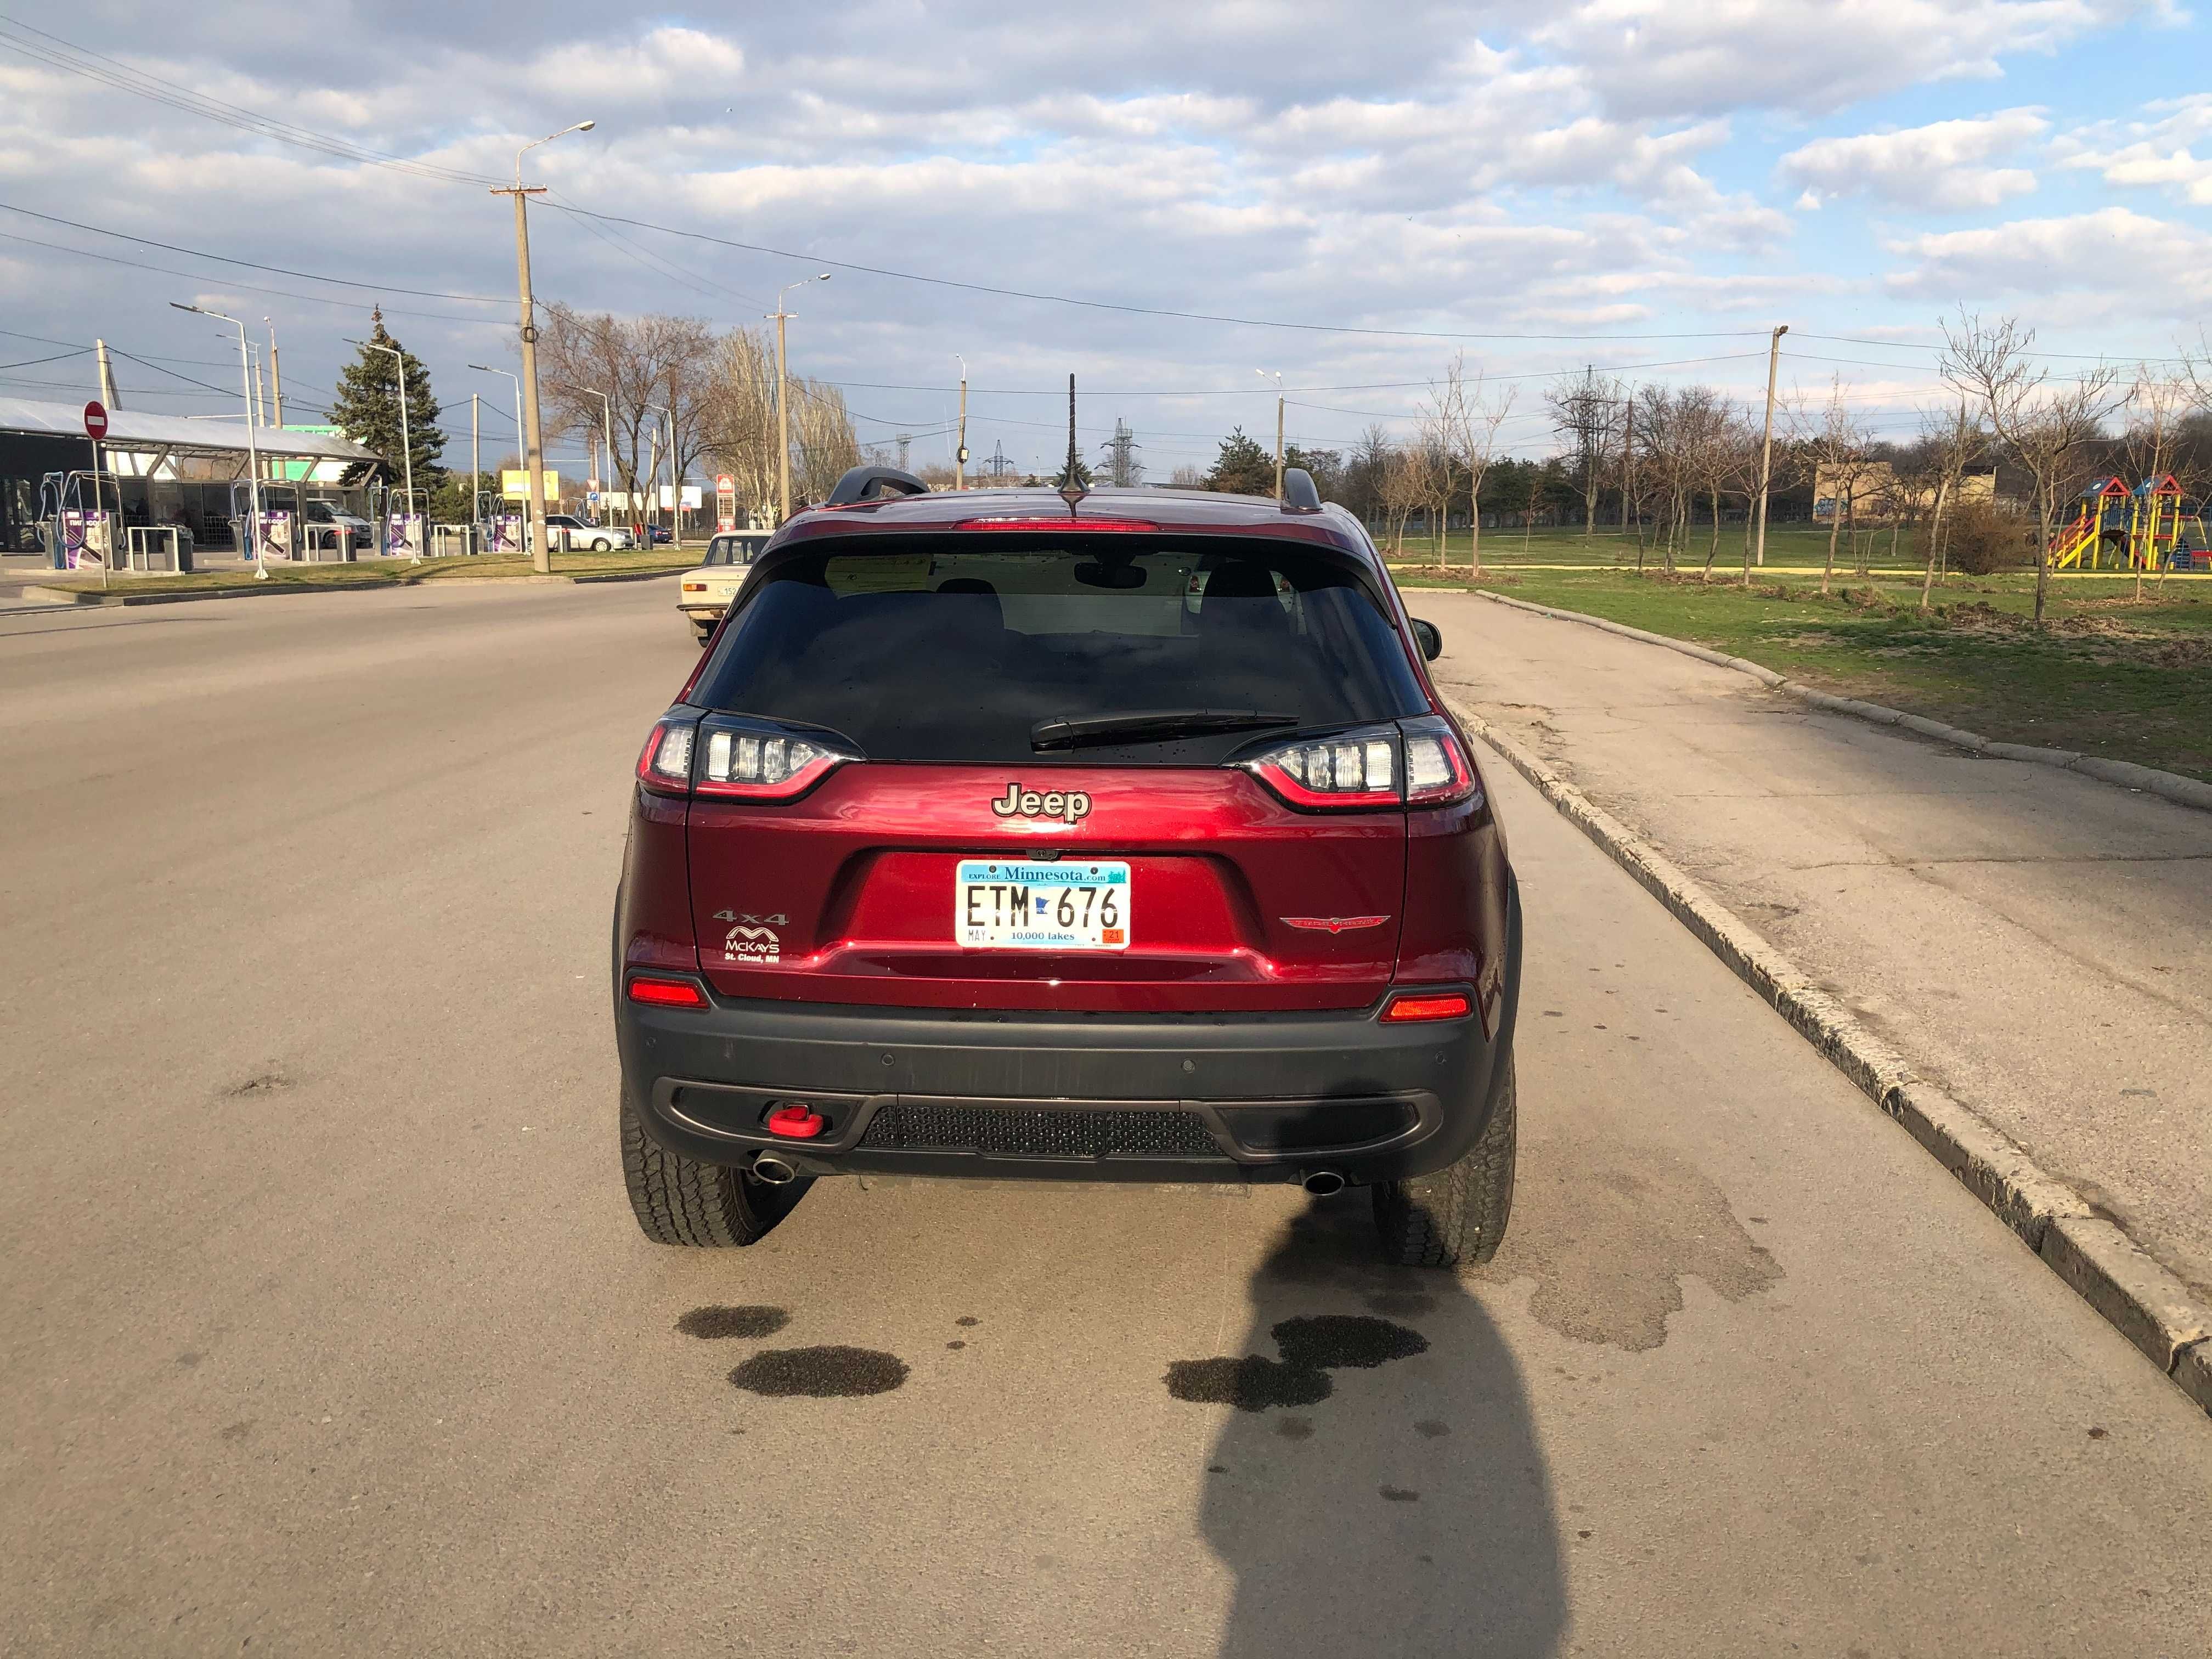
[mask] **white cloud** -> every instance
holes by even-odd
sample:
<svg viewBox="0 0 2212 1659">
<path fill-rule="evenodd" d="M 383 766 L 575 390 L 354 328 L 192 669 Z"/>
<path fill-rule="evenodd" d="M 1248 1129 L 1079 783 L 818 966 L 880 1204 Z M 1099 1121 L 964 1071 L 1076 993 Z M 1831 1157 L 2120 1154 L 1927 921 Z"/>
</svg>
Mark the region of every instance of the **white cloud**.
<svg viewBox="0 0 2212 1659">
<path fill-rule="evenodd" d="M 1781 179 L 1824 198 L 1866 193 L 1887 203 L 1923 210 L 1986 209 L 2035 189 L 2035 175 L 2022 168 L 1988 165 L 2044 135 L 2051 125 L 2040 109 L 2014 108 L 1981 117 L 1943 121 L 1912 128 L 1816 140 L 1784 155 L 1777 167 Z"/>
<path fill-rule="evenodd" d="M 1949 302 L 2063 297 L 2069 322 L 2114 319 L 2195 321 L 2212 294 L 2212 234 L 2114 206 L 2084 214 L 2019 221 L 1993 227 L 1925 234 L 1891 242 L 1888 249 L 1913 263 L 1887 278 L 1892 293 Z"/>
<path fill-rule="evenodd" d="M 2212 94 L 2200 94 L 2145 105 L 2145 120 L 2094 123 L 2068 132 L 2053 145 L 2063 168 L 2097 172 L 2107 184 L 2123 187 L 2162 189 L 2175 198 L 2199 205 L 2212 205 L 2212 158 L 2196 155 L 2193 146 L 2212 139 Z"/>
</svg>

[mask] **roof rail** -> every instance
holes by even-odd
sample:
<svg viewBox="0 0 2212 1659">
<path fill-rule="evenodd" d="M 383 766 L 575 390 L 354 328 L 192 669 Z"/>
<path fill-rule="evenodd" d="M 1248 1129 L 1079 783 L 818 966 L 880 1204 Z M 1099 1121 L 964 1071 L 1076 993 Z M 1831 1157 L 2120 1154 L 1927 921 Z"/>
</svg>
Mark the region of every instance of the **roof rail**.
<svg viewBox="0 0 2212 1659">
<path fill-rule="evenodd" d="M 841 507 L 871 499 L 881 487 L 883 492 L 907 495 L 929 493 L 928 486 L 916 477 L 896 468 L 877 465 L 860 465 L 847 469 L 831 491 L 824 505 Z"/>
<path fill-rule="evenodd" d="M 1283 475 L 1283 503 L 1287 509 L 1316 511 L 1322 506 L 1316 486 L 1310 471 L 1301 468 L 1285 468 Z"/>
</svg>

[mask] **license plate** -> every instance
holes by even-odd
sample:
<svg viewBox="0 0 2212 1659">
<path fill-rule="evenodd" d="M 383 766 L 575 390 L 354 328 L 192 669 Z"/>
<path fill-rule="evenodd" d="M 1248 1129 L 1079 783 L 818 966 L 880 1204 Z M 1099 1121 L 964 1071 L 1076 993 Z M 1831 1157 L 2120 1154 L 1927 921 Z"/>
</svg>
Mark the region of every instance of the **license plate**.
<svg viewBox="0 0 2212 1659">
<path fill-rule="evenodd" d="M 1129 867 L 1126 862 L 1028 861 L 963 860 L 957 863 L 955 884 L 954 937 L 964 948 L 1070 951 L 1126 950 L 1131 927 Z"/>
</svg>

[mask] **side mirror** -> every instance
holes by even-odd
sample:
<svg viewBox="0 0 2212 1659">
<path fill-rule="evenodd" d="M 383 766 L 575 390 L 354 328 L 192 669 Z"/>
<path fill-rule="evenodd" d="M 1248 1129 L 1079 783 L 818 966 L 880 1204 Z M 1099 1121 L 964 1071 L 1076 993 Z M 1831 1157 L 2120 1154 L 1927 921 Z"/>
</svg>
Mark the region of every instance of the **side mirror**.
<svg viewBox="0 0 2212 1659">
<path fill-rule="evenodd" d="M 1443 641 L 1439 629 L 1431 622 L 1416 617 L 1410 619 L 1417 640 L 1425 659 L 1433 661 L 1440 655 L 1443 648 Z"/>
</svg>

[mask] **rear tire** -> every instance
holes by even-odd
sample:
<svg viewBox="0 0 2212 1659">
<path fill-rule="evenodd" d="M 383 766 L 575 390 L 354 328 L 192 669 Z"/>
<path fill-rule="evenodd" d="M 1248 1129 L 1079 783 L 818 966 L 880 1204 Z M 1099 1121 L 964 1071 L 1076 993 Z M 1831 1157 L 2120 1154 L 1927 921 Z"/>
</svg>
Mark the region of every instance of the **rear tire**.
<svg viewBox="0 0 2212 1659">
<path fill-rule="evenodd" d="M 758 1242 L 791 1212 L 812 1183 L 807 1176 L 779 1186 L 763 1182 L 740 1170 L 696 1160 L 665 1150 L 648 1136 L 628 1100 L 620 1108 L 621 1155 L 627 1190 L 639 1225 L 647 1238 L 662 1244 L 706 1248 L 748 1246 Z"/>
<path fill-rule="evenodd" d="M 1484 1263 L 1493 1259 L 1506 1230 L 1514 1188 L 1516 1142 L 1516 1079 L 1510 1050 L 1504 1057 L 1490 1121 L 1474 1146 L 1456 1162 L 1440 1170 L 1407 1180 L 1376 1183 L 1372 1189 L 1375 1218 L 1384 1259 L 1398 1266 L 1448 1267 L 1469 1259 Z"/>
<path fill-rule="evenodd" d="M 695 621 L 692 624 L 698 644 L 702 649 L 710 642 L 716 625 L 711 622 L 702 623 Z"/>
</svg>

